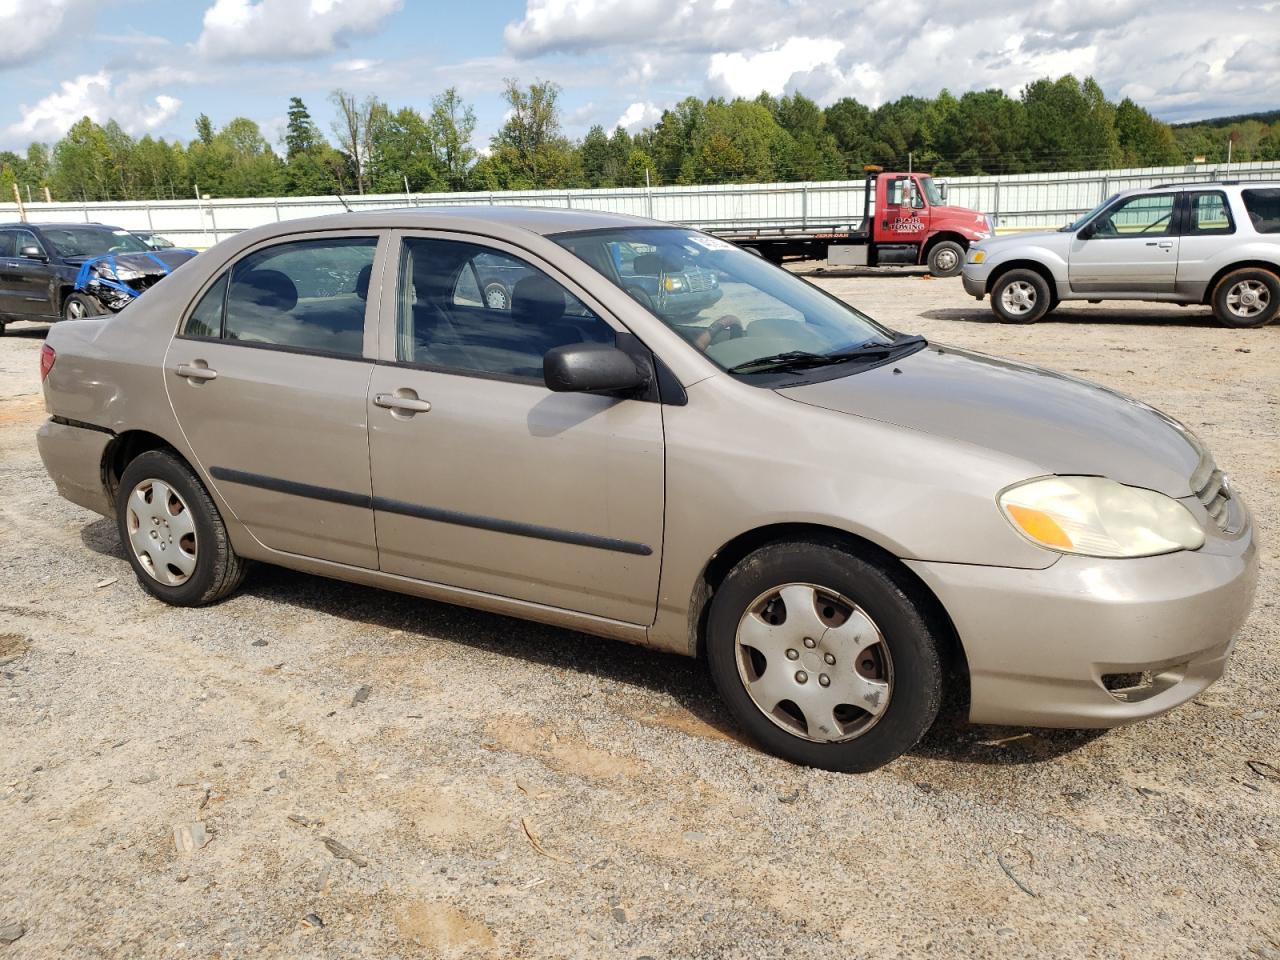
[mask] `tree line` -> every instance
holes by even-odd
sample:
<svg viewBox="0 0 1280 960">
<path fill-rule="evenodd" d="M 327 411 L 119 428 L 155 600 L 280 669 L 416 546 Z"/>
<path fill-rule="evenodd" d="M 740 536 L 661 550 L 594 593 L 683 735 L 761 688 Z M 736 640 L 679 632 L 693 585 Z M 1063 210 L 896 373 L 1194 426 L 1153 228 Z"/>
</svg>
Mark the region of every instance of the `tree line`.
<svg viewBox="0 0 1280 960">
<path fill-rule="evenodd" d="M 0 151 L 0 199 L 9 199 L 13 184 L 37 200 L 47 187 L 55 200 L 78 201 L 319 195 L 827 180 L 857 178 L 866 164 L 927 170 L 939 175 L 993 174 L 1172 165 L 1195 161 L 1222 162 L 1230 145 L 1232 160 L 1280 160 L 1280 116 L 1267 114 L 1172 127 L 1127 98 L 1113 104 L 1093 79 L 1068 76 L 1031 82 L 1014 98 L 997 89 L 954 95 L 945 89 L 932 99 L 907 95 L 873 109 L 848 96 L 824 108 L 801 93 L 733 99 L 688 97 L 664 112 L 656 123 L 635 133 L 595 126 L 576 142 L 562 132 L 560 88 L 551 82 L 506 80 L 507 117 L 483 154 L 473 144 L 476 114 L 453 87 L 432 99 L 426 112 L 336 90 L 328 98 L 335 117 L 326 136 L 300 97 L 291 97 L 285 134 L 273 145 L 254 121 L 239 116 L 217 129 L 204 113 L 197 118 L 192 141 L 132 137 L 113 120 L 102 125 L 83 117 L 55 144 L 32 143 L 24 155 Z"/>
</svg>

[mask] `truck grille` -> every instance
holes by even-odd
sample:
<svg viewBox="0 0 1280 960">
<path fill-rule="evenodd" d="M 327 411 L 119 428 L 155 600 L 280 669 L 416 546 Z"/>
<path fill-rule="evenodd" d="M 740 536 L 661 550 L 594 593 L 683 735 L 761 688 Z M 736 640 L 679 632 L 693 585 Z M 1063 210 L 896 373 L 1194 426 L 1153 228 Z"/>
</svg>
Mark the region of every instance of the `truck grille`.
<svg viewBox="0 0 1280 960">
<path fill-rule="evenodd" d="M 704 292 L 710 289 L 714 286 L 714 279 L 713 275 L 707 272 L 698 270 L 690 272 L 684 275 L 688 288 L 692 292 Z"/>
<path fill-rule="evenodd" d="M 1227 529 L 1230 518 L 1229 501 L 1231 497 L 1230 488 L 1222 471 L 1216 467 L 1212 459 L 1206 456 L 1191 479 L 1191 485 L 1197 498 L 1218 527 L 1223 530 Z"/>
</svg>

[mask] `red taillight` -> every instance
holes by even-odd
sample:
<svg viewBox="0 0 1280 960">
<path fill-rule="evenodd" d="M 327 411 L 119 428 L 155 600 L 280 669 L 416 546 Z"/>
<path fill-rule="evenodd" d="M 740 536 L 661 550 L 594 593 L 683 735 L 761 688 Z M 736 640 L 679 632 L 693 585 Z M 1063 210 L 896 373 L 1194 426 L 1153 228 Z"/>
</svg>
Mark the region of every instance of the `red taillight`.
<svg viewBox="0 0 1280 960">
<path fill-rule="evenodd" d="M 40 370 L 41 380 L 44 381 L 48 376 L 56 360 L 56 352 L 51 346 L 46 343 L 42 345 L 40 356 Z"/>
</svg>

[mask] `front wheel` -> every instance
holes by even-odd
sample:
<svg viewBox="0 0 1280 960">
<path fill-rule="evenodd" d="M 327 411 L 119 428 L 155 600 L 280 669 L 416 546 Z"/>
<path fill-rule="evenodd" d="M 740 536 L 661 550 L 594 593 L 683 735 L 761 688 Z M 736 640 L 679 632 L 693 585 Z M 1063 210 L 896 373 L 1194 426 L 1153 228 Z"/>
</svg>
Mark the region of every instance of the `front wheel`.
<svg viewBox="0 0 1280 960">
<path fill-rule="evenodd" d="M 1253 328 L 1265 325 L 1275 318 L 1280 310 L 1280 277 L 1267 270 L 1256 268 L 1247 268 L 1231 272 L 1220 281 L 1214 290 L 1212 301 L 1215 318 L 1224 326 L 1235 328 Z"/>
<path fill-rule="evenodd" d="M 992 310 L 1003 323 L 1031 323 L 1043 317 L 1054 306 L 1053 295 L 1045 278 L 1035 271 L 1022 269 L 1003 273 L 992 285 L 990 293 Z"/>
<path fill-rule="evenodd" d="M 752 738 L 770 752 L 792 762 L 837 771 L 866 772 L 889 762 L 914 746 L 933 723 L 939 709 L 943 676 L 938 644 L 922 607 L 887 570 L 831 545 L 803 542 L 767 545 L 735 566 L 713 597 L 707 625 L 706 651 L 712 679 L 733 715 Z"/>
<path fill-rule="evenodd" d="M 100 303 L 93 297 L 80 293 L 71 293 L 64 301 L 62 314 L 64 320 L 77 320 L 100 315 L 104 313 Z"/>
<path fill-rule="evenodd" d="M 122 475 L 115 504 L 120 538 L 141 587 L 159 599 L 174 606 L 200 606 L 210 604 L 232 593 L 244 579 L 246 562 L 234 552 L 217 507 L 199 479 L 183 461 L 169 451 L 155 450 L 142 453 L 127 465 Z"/>
<path fill-rule="evenodd" d="M 965 251 L 961 245 L 953 241 L 941 241 L 931 248 L 927 258 L 927 264 L 929 273 L 936 277 L 952 277 L 961 273 L 964 265 Z"/>
</svg>

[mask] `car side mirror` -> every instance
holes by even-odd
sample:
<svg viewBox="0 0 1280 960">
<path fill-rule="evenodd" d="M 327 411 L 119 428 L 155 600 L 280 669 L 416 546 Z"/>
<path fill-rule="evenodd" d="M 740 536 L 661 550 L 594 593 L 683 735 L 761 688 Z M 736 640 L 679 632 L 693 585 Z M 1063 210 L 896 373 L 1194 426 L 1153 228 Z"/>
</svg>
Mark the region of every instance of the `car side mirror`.
<svg viewBox="0 0 1280 960">
<path fill-rule="evenodd" d="M 20 248 L 19 252 L 19 256 L 23 258 L 43 261 L 48 259 L 40 247 L 33 245 L 27 245 Z"/>
<path fill-rule="evenodd" d="M 944 203 L 947 199 L 948 193 L 948 186 L 946 182 L 937 182 L 936 185 L 939 197 Z"/>
<path fill-rule="evenodd" d="M 637 390 L 647 385 L 649 376 L 630 355 L 613 345 L 598 343 L 574 343 L 553 348 L 544 355 L 543 370 L 546 388 L 554 392 L 620 392 Z"/>
</svg>

